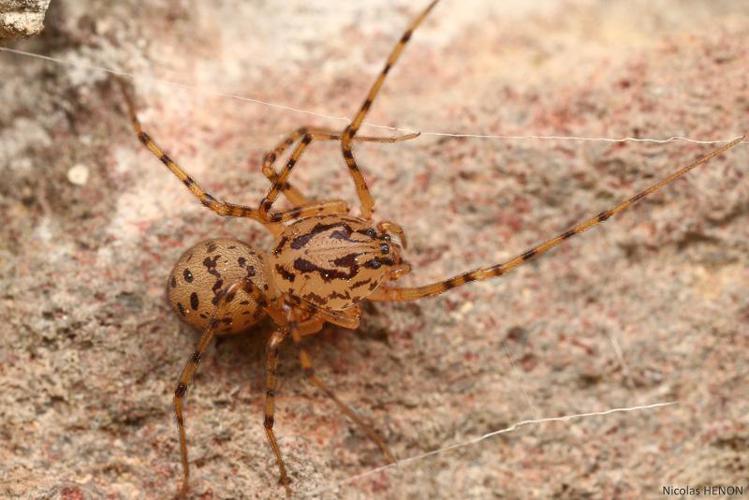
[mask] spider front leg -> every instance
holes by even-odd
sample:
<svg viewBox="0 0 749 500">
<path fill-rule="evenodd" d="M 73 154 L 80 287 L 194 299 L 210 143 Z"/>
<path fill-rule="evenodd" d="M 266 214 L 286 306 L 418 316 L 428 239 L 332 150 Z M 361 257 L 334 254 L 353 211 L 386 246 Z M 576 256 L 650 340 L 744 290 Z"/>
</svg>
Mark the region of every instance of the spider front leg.
<svg viewBox="0 0 749 500">
<path fill-rule="evenodd" d="M 300 127 L 291 133 L 272 150 L 265 154 L 263 161 L 262 172 L 273 184 L 265 198 L 261 201 L 259 209 L 260 214 L 266 214 L 281 192 L 291 203 L 297 206 L 305 206 L 312 202 L 288 182 L 288 178 L 307 145 L 314 140 L 341 140 L 341 133 L 328 129 L 308 127 Z M 395 143 L 419 137 L 420 133 L 411 133 L 395 137 L 384 137 L 362 136 L 355 139 L 361 142 Z M 281 155 L 299 139 L 302 139 L 294 150 L 281 173 L 277 174 L 273 166 L 277 158 Z"/>
<path fill-rule="evenodd" d="M 371 218 L 375 202 L 370 193 L 366 183 L 352 153 L 352 142 L 363 122 L 383 84 L 387 75 L 397 61 L 405 46 L 412 36 L 413 32 L 426 17 L 439 0 L 433 0 L 411 23 L 394 47 L 387 59 L 383 69 L 371 87 L 363 104 L 351 123 L 343 132 L 341 143 L 342 154 L 355 184 L 361 207 L 361 216 L 367 219 Z"/>
<path fill-rule="evenodd" d="M 216 330 L 220 323 L 218 318 L 223 317 L 227 306 L 236 297 L 236 293 L 241 289 L 250 294 L 257 304 L 264 309 L 267 305 L 267 301 L 259 289 L 248 280 L 242 280 L 231 284 L 222 294 L 211 317 L 208 327 L 202 335 L 195 350 L 186 363 L 181 373 L 174 395 L 174 405 L 179 434 L 181 459 L 183 470 L 182 484 L 178 492 L 179 497 L 184 497 L 189 489 L 189 480 L 190 476 L 186 435 L 183 412 L 184 400 L 189 385 L 207 348 L 215 336 Z"/>
</svg>

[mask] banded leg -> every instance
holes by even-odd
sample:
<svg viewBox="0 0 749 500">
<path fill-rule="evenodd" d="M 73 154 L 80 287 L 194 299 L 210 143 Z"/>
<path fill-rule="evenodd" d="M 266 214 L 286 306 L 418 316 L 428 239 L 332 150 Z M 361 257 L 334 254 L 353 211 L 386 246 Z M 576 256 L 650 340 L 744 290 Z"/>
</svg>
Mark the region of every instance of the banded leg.
<svg viewBox="0 0 749 500">
<path fill-rule="evenodd" d="M 269 214 L 269 220 L 274 223 L 279 222 L 285 222 L 291 220 L 312 216 L 318 216 L 339 214 L 346 214 L 350 211 L 348 205 L 345 201 L 339 200 L 333 200 L 324 202 L 309 204 L 305 206 L 297 207 L 284 211 Z"/>
<path fill-rule="evenodd" d="M 278 351 L 280 346 L 288 335 L 288 329 L 284 327 L 272 334 L 267 343 L 266 350 L 266 391 L 264 413 L 264 420 L 263 424 L 268 442 L 274 454 L 279 470 L 279 483 L 285 487 L 288 495 L 290 493 L 289 486 L 290 482 L 277 440 L 273 431 L 275 407 L 275 394 L 278 386 L 277 379 Z"/>
<path fill-rule="evenodd" d="M 434 7 L 439 0 L 433 0 L 411 23 L 393 49 L 387 59 L 383 69 L 369 91 L 366 98 L 357 114 L 343 133 L 341 143 L 342 153 L 354 181 L 361 206 L 362 217 L 370 219 L 375 204 L 360 170 L 353 156 L 351 143 L 360 127 L 380 89 L 387 75 L 397 61 L 406 44 L 410 39 L 414 31 Z"/>
<path fill-rule="evenodd" d="M 302 336 L 312 334 L 308 331 L 305 333 L 292 323 L 290 329 L 293 341 L 299 346 L 299 357 L 301 365 L 305 375 L 309 381 L 335 402 L 341 411 L 359 426 L 372 441 L 377 445 L 385 456 L 389 463 L 393 463 L 396 461 L 393 455 L 387 446 L 370 425 L 365 422 L 345 403 L 337 397 L 333 391 L 319 378 L 316 375 L 312 363 L 311 357 L 305 348 L 301 346 Z"/>
<path fill-rule="evenodd" d="M 532 248 L 504 263 L 489 267 L 478 269 L 458 275 L 446 280 L 414 288 L 399 288 L 383 286 L 367 299 L 375 301 L 408 301 L 430 296 L 438 295 L 446 291 L 473 281 L 481 281 L 500 276 L 561 244 L 570 238 L 586 231 L 604 222 L 613 216 L 625 210 L 638 201 L 656 192 L 690 171 L 732 148 L 743 141 L 745 136 L 741 136 L 676 171 L 626 200 L 621 202 L 612 208 L 604 211 L 595 216 L 577 224 L 568 230 Z"/>
<path fill-rule="evenodd" d="M 143 129 L 135 111 L 134 102 L 124 83 L 117 79 L 123 94 L 132 126 L 140 142 L 160 160 L 190 191 L 202 204 L 216 213 L 223 216 L 241 217 L 250 218 L 263 223 L 267 222 L 267 217 L 261 217 L 257 210 L 248 206 L 218 200 L 212 195 L 203 189 L 200 185 L 163 151 Z"/>
<path fill-rule="evenodd" d="M 288 475 L 273 428 L 274 424 L 275 402 L 275 397 L 278 386 L 277 370 L 280 346 L 288 336 L 289 331 L 288 326 L 284 326 L 272 334 L 267 343 L 266 350 L 266 391 L 264 413 L 264 427 L 268 442 L 275 456 L 279 471 L 279 483 L 285 487 L 289 496 L 291 492 L 289 486 L 291 481 Z M 300 335 L 306 335 L 318 332 L 325 322 L 317 318 L 312 319 L 298 324 L 296 328 Z"/>
<path fill-rule="evenodd" d="M 291 133 L 272 150 L 264 155 L 262 170 L 263 174 L 274 184 L 260 206 L 261 212 L 266 205 L 265 212 L 269 210 L 279 193 L 284 194 L 291 203 L 297 206 L 303 206 L 309 203 L 308 199 L 288 182 L 288 177 L 306 146 L 314 140 L 341 140 L 341 133 L 326 129 L 308 127 L 300 127 Z M 394 143 L 412 139 L 418 137 L 420 133 L 413 133 L 394 137 L 382 137 L 364 136 L 356 138 L 358 141 L 365 142 Z M 277 174 L 273 166 L 276 160 L 280 156 L 299 139 L 308 141 L 306 145 L 299 144 L 292 154 L 281 174 Z"/>
<path fill-rule="evenodd" d="M 182 371 L 174 395 L 174 405 L 179 434 L 181 459 L 183 470 L 183 478 L 181 487 L 179 491 L 179 496 L 184 496 L 189 488 L 189 466 L 186 435 L 183 413 L 184 399 L 189 385 L 207 348 L 211 342 L 219 325 L 218 318 L 222 316 L 226 305 L 233 300 L 238 290 L 242 289 L 252 295 L 257 304 L 264 308 L 267 303 L 260 290 L 249 281 L 243 280 L 229 285 L 221 296 L 213 313 L 208 327 L 202 335 L 193 354 L 189 358 Z"/>
<path fill-rule="evenodd" d="M 403 229 L 399 224 L 389 221 L 382 221 L 377 224 L 377 228 L 380 232 L 391 233 L 395 234 L 399 238 L 402 249 L 407 249 L 407 241 L 405 233 Z"/>
</svg>

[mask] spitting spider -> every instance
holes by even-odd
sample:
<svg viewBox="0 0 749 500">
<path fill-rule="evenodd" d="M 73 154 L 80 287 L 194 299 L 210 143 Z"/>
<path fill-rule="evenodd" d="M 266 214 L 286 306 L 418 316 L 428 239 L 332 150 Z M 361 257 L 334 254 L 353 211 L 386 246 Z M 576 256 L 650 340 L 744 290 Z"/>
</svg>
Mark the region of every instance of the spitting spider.
<svg viewBox="0 0 749 500">
<path fill-rule="evenodd" d="M 326 323 L 354 330 L 359 324 L 362 300 L 381 301 L 409 301 L 437 295 L 464 284 L 498 277 L 559 245 L 572 237 L 600 224 L 742 141 L 742 136 L 683 167 L 642 191 L 501 264 L 477 269 L 434 283 L 416 287 L 398 287 L 391 284 L 412 270 L 400 255 L 408 247 L 404 231 L 395 221 L 373 221 L 374 202 L 352 152 L 352 142 L 360 141 L 393 143 L 414 138 L 418 133 L 389 138 L 356 135 L 386 78 L 415 30 L 436 4 L 434 0 L 412 21 L 391 52 L 355 117 L 342 132 L 319 128 L 303 127 L 294 131 L 263 158 L 262 171 L 272 184 L 257 208 L 222 201 L 208 193 L 164 152 L 142 128 L 135 111 L 134 101 L 125 85 L 121 84 L 131 122 L 139 140 L 208 208 L 219 215 L 255 219 L 275 236 L 275 246 L 271 252 L 256 251 L 246 244 L 232 239 L 214 239 L 201 242 L 184 252 L 168 278 L 168 300 L 182 320 L 204 332 L 181 374 L 173 397 L 178 426 L 183 475 L 180 493 L 188 492 L 190 474 L 183 413 L 185 393 L 206 349 L 216 335 L 245 331 L 267 314 L 278 327 L 267 341 L 264 428 L 279 469 L 280 482 L 288 493 L 290 480 L 273 428 L 279 348 L 289 338 L 300 347 L 299 360 L 306 377 L 336 403 L 340 410 L 355 422 L 378 447 L 390 463 L 396 460 L 378 434 L 353 411 L 316 375 L 310 355 L 302 344 L 304 337 L 318 333 Z M 340 200 L 312 201 L 290 184 L 289 177 L 306 148 L 314 140 L 340 141 L 342 154 L 355 185 L 360 207 L 360 216 L 351 215 L 347 203 Z M 285 211 L 270 211 L 281 194 L 295 207 Z M 279 174 L 273 166 L 277 158 L 296 144 Z"/>
</svg>

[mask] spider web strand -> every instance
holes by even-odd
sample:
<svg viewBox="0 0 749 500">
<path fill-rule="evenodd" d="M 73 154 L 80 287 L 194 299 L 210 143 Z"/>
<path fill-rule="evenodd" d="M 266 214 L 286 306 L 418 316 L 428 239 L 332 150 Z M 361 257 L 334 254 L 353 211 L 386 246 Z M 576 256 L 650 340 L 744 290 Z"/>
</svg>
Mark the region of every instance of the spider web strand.
<svg viewBox="0 0 749 500">
<path fill-rule="evenodd" d="M 465 441 L 400 460 L 394 463 L 375 468 L 363 473 L 355 475 L 329 486 L 305 493 L 310 496 L 335 490 L 340 487 L 381 472 L 404 466 L 439 454 L 474 445 L 496 436 L 514 431 L 522 427 L 553 422 L 567 422 L 577 419 L 599 416 L 606 416 L 617 413 L 624 413 L 661 408 L 678 404 L 678 401 L 668 401 L 636 406 L 616 408 L 600 411 L 582 413 L 562 416 L 523 420 L 515 423 L 505 428 L 487 433 Z"/>
<path fill-rule="evenodd" d="M 182 88 L 194 92 L 256 104 L 279 110 L 347 123 L 351 121 L 349 117 L 328 114 L 232 93 L 202 88 L 195 85 L 161 78 L 150 75 L 138 75 L 123 70 L 100 66 L 69 61 L 59 58 L 6 47 L 0 47 L 0 51 L 26 57 L 34 58 L 64 66 L 70 66 L 92 71 L 99 71 L 130 79 L 134 81 L 142 79 L 153 83 Z M 626 136 L 613 138 L 609 137 L 553 135 L 516 135 L 494 134 L 468 133 L 444 131 L 422 131 L 408 127 L 396 127 L 373 123 L 365 123 L 364 126 L 402 133 L 410 133 L 419 132 L 423 136 L 500 140 L 506 141 L 525 140 L 620 143 L 629 142 L 664 144 L 674 142 L 685 142 L 697 144 L 715 144 L 728 142 L 732 139 L 695 139 L 684 136 L 672 136 L 665 138 L 647 138 Z"/>
</svg>

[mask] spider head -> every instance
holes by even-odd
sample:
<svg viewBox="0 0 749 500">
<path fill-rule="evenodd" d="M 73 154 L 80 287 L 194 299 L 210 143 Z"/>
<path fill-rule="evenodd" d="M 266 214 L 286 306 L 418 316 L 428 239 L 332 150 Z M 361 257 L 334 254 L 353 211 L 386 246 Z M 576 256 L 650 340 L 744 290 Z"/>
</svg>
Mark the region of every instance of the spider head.
<svg viewBox="0 0 749 500">
<path fill-rule="evenodd" d="M 381 225 L 376 228 L 368 228 L 362 232 L 371 239 L 368 245 L 370 249 L 367 254 L 373 256 L 363 264 L 365 267 L 376 270 L 380 269 L 389 274 L 401 267 L 403 263 L 401 255 L 403 240 L 402 234 L 396 234 L 399 236 L 398 241 L 394 241 L 389 231 Z"/>
</svg>

